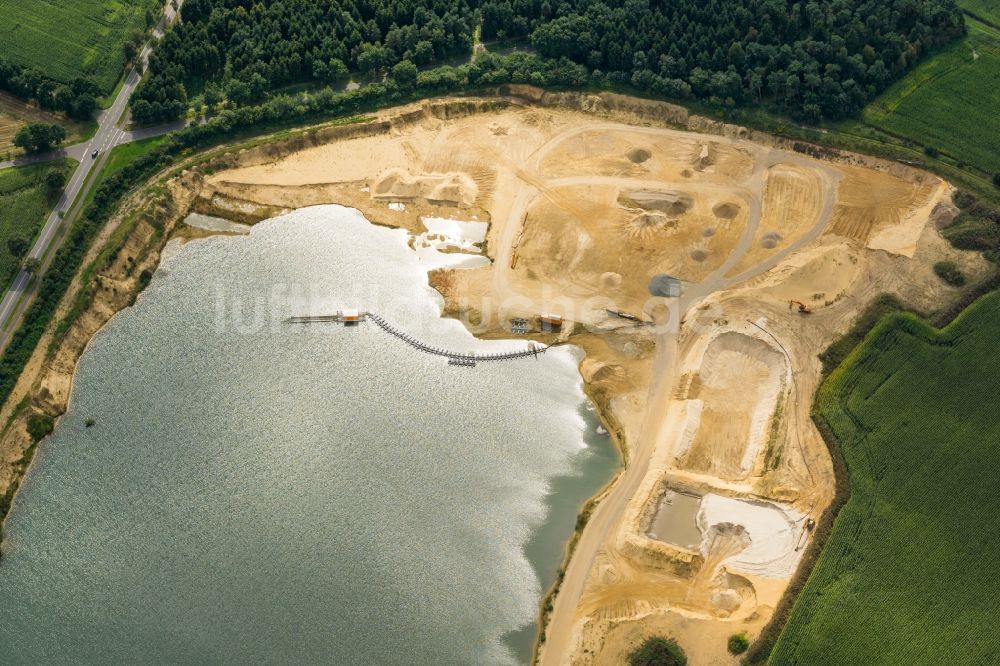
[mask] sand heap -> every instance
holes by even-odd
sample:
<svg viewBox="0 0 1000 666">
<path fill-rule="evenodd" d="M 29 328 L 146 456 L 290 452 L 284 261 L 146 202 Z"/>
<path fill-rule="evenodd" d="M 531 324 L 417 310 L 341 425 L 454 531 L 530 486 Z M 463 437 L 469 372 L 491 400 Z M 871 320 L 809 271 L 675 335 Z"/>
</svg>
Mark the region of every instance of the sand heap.
<svg viewBox="0 0 1000 666">
<path fill-rule="evenodd" d="M 468 207 L 474 204 L 478 195 L 478 187 L 471 177 L 462 173 L 454 173 L 439 175 L 411 175 L 401 169 L 392 169 L 379 176 L 370 187 L 373 200 L 389 202 L 421 200 L 434 205 L 449 207 Z"/>
</svg>

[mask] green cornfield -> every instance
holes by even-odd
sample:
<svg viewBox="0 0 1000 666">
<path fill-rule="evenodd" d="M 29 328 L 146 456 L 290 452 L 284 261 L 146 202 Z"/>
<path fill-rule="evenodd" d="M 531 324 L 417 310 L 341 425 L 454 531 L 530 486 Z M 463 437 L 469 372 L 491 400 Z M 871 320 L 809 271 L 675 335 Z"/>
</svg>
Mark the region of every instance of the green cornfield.
<svg viewBox="0 0 1000 666">
<path fill-rule="evenodd" d="M 983 21 L 991 24 L 995 26 L 1000 26 L 1000 1 L 996 0 L 959 0 L 957 3 L 962 9 Z"/>
<path fill-rule="evenodd" d="M 996 574 L 1000 552 L 1000 291 L 981 297 L 946 328 L 937 330 L 909 313 L 884 318 L 822 385 L 815 408 L 838 442 L 848 468 L 851 497 L 836 519 L 833 532 L 770 657 L 772 666 L 919 666 L 991 664 L 998 662 L 996 640 L 1000 626 L 1000 578 Z"/>
<path fill-rule="evenodd" d="M 1000 30 L 967 17 L 968 35 L 926 59 L 865 109 L 864 122 L 892 134 L 935 149 L 941 154 L 973 167 L 988 175 L 1000 172 Z"/>
<path fill-rule="evenodd" d="M 65 83 L 83 75 L 91 76 L 106 95 L 114 89 L 124 69 L 122 46 L 134 29 L 144 29 L 146 10 L 151 8 L 158 12 L 160 4 L 155 0 L 0 0 L 0 56 L 19 64 L 38 68 L 44 75 Z"/>
</svg>

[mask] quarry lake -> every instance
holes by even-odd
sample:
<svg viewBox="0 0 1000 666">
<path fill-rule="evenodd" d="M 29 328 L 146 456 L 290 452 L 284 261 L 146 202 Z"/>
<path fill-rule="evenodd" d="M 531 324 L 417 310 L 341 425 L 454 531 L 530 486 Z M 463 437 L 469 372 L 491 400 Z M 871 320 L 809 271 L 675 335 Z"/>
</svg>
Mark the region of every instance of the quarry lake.
<svg viewBox="0 0 1000 666">
<path fill-rule="evenodd" d="M 80 362 L 68 411 L 39 451 L 8 518 L 0 574 L 0 664 L 206 663 L 221 664 L 508 664 L 528 661 L 540 598 L 553 580 L 580 505 L 608 480 L 620 461 L 608 437 L 595 434 L 598 423 L 586 406 L 573 349 L 555 348 L 540 358 L 457 367 L 412 348 L 368 322 L 348 329 L 336 324 L 286 325 L 284 317 L 355 307 L 376 312 L 406 331 L 441 348 L 488 353 L 525 347 L 526 341 L 478 341 L 457 321 L 439 318 L 440 301 L 404 232 L 372 226 L 355 210 L 321 205 L 257 224 L 249 235 L 201 239 L 171 251 L 134 307 L 119 313 L 94 339 Z"/>
</svg>

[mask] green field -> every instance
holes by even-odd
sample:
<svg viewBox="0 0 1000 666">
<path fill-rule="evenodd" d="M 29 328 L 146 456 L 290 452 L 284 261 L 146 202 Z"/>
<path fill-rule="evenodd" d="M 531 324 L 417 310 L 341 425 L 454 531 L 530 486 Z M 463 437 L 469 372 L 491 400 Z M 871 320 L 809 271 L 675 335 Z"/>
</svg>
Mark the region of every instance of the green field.
<svg viewBox="0 0 1000 666">
<path fill-rule="evenodd" d="M 120 145 L 113 148 L 100 172 L 95 176 L 91 176 L 93 183 L 89 189 L 80 210 L 85 210 L 92 201 L 102 183 L 110 177 L 141 157 L 154 149 L 167 139 L 167 134 Z"/>
<path fill-rule="evenodd" d="M 16 272 L 21 260 L 12 256 L 8 248 L 8 240 L 12 238 L 23 238 L 31 244 L 52 208 L 43 178 L 50 169 L 61 169 L 69 177 L 76 162 L 66 159 L 42 164 L 11 169 L 0 170 L 0 291 L 4 290 Z"/>
<path fill-rule="evenodd" d="M 147 7 L 157 11 L 160 4 L 155 0 L 0 0 L 0 40 L 2 56 L 18 64 L 36 67 L 47 76 L 66 83 L 82 75 L 91 76 L 106 95 L 114 88 L 124 69 L 122 46 L 134 29 L 144 29 Z"/>
<path fill-rule="evenodd" d="M 1000 469 L 1000 358 L 996 337 L 1000 326 L 1000 292 L 994 292 L 977 301 L 945 329 L 935 330 L 911 314 L 885 318 L 821 387 L 816 408 L 835 436 L 848 466 L 851 497 L 836 519 L 834 530 L 768 662 L 774 666 L 935 665 L 997 664 L 996 636 L 1000 627 L 1000 578 L 995 574 L 1000 556 L 1000 497 L 996 471 Z"/>
<path fill-rule="evenodd" d="M 963 10 L 997 27 L 1000 27 L 1000 0 L 959 0 L 957 3 Z"/>
<path fill-rule="evenodd" d="M 101 180 L 96 183 L 94 189 L 105 179 L 117 173 L 136 160 L 153 150 L 167 139 L 167 134 L 156 137 L 135 141 L 117 146 L 110 153 L 100 175 Z"/>
<path fill-rule="evenodd" d="M 864 122 L 894 135 L 934 148 L 957 162 L 963 162 L 987 174 L 1000 173 L 1000 31 L 970 18 L 966 20 L 969 32 L 967 36 L 927 59 L 905 77 L 893 85 L 864 111 Z"/>
</svg>

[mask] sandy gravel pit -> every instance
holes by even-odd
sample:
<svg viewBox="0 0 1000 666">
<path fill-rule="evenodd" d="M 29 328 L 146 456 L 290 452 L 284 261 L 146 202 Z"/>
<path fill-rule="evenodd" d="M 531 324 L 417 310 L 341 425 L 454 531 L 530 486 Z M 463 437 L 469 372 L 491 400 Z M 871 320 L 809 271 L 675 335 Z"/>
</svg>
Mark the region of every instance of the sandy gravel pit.
<svg viewBox="0 0 1000 666">
<path fill-rule="evenodd" d="M 833 497 L 833 473 L 827 450 L 808 415 L 821 368 L 816 358 L 881 291 L 934 302 L 947 293 L 930 269 L 945 249 L 926 219 L 949 187 L 934 176 L 903 165 L 828 151 L 818 160 L 776 139 L 698 117 L 665 103 L 632 101 L 618 96 L 535 92 L 529 98 L 435 100 L 377 114 L 371 123 L 319 132 L 312 142 L 260 147 L 230 157 L 200 182 L 195 206 L 202 213 L 284 209 L 321 202 L 357 206 L 372 222 L 409 229 L 416 249 L 425 250 L 425 217 L 489 222 L 484 253 L 476 267 L 434 270 L 429 282 L 444 295 L 444 314 L 462 319 L 478 336 L 508 337 L 513 316 L 535 323 L 543 312 L 564 317 L 559 331 L 526 333 L 544 344 L 573 343 L 585 351 L 580 373 L 610 432 L 627 453 L 629 464 L 598 502 L 577 542 L 554 602 L 537 662 L 546 665 L 622 663 L 644 631 L 668 631 L 687 649 L 692 666 L 734 663 L 725 648 L 725 636 L 744 630 L 753 638 L 769 620 L 795 570 L 802 521 L 819 518 Z M 686 550 L 648 537 L 648 510 L 664 480 L 699 497 L 699 547 Z M 652 295 L 646 287 L 659 274 L 681 280 L 680 296 Z M 787 307 L 792 298 L 809 304 L 814 312 L 806 317 Z M 665 118 L 708 133 L 667 128 Z"/>
</svg>

